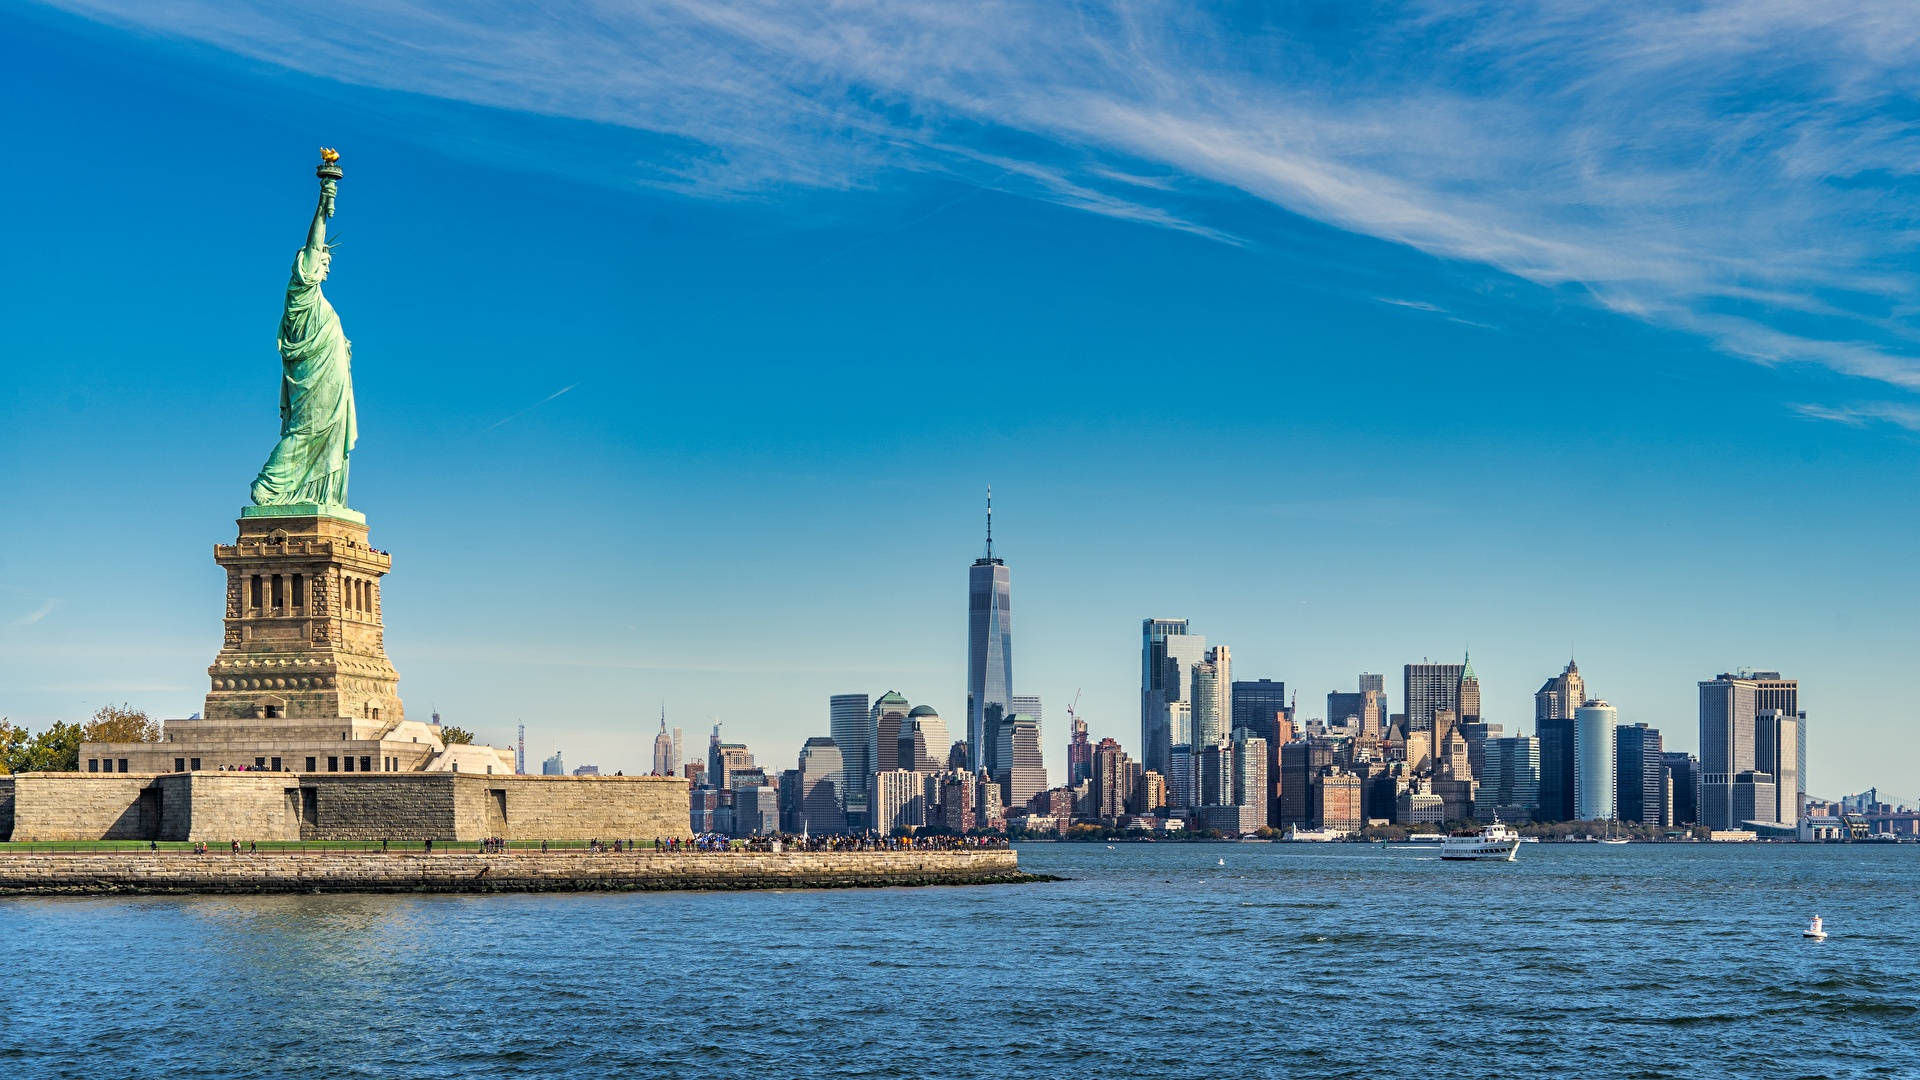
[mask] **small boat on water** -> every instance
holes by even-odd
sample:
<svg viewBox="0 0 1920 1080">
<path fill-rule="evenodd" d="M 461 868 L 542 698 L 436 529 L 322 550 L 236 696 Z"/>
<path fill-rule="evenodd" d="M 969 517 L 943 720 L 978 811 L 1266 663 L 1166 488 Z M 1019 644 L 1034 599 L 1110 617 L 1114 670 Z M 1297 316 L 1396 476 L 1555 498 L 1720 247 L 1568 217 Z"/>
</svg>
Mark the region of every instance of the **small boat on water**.
<svg viewBox="0 0 1920 1080">
<path fill-rule="evenodd" d="M 1816 914 L 1813 918 L 1811 924 L 1803 933 L 1804 937 L 1816 940 L 1825 940 L 1828 934 L 1824 931 L 1821 918 Z"/>
<path fill-rule="evenodd" d="M 1217 866 L 1225 866 L 1224 858 L 1219 858 L 1217 861 Z"/>
<path fill-rule="evenodd" d="M 1518 832 L 1497 820 L 1476 831 L 1460 831 L 1445 837 L 1440 854 L 1442 860 L 1469 861 L 1513 861 L 1520 841 Z"/>
</svg>

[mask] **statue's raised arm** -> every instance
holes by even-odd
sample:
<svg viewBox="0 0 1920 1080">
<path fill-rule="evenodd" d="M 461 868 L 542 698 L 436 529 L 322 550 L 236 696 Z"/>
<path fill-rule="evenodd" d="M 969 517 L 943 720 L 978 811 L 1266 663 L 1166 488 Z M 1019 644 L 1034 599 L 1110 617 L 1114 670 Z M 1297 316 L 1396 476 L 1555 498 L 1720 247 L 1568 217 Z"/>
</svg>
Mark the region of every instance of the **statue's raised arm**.
<svg viewBox="0 0 1920 1080">
<path fill-rule="evenodd" d="M 278 342 L 282 363 L 280 402 L 281 428 L 279 439 L 251 488 L 254 505 L 347 507 L 348 458 L 358 437 L 350 374 L 351 346 L 320 286 L 330 274 L 332 247 L 326 236 L 327 223 L 333 214 L 337 182 L 342 176 L 336 151 L 324 148 L 316 174 L 320 181 L 320 195 L 305 244 L 296 256 L 288 286 Z"/>
<path fill-rule="evenodd" d="M 318 202 L 305 247 L 309 251 L 324 251 L 328 246 L 325 233 L 327 221 L 334 216 L 337 183 L 343 174 L 337 163 L 339 155 L 337 151 L 330 148 L 322 148 L 322 162 L 316 169 L 316 175 L 320 180 L 320 190 Z"/>
</svg>

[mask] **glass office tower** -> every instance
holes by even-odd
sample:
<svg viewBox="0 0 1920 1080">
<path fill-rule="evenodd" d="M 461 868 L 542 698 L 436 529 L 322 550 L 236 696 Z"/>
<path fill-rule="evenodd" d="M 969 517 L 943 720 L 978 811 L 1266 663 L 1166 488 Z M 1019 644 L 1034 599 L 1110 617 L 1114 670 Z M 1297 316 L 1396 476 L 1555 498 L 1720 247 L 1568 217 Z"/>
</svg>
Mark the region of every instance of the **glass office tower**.
<svg viewBox="0 0 1920 1080">
<path fill-rule="evenodd" d="M 1577 821 L 1611 820 L 1614 816 L 1618 711 L 1604 700 L 1589 700 L 1576 711 L 1574 729 L 1575 758 L 1574 789 L 1575 814 Z"/>
<path fill-rule="evenodd" d="M 992 776 L 998 739 L 997 722 L 1013 713 L 1010 576 L 1004 561 L 993 556 L 991 529 L 991 497 L 988 493 L 986 553 L 969 568 L 967 735 L 970 770 L 987 768 Z"/>
</svg>

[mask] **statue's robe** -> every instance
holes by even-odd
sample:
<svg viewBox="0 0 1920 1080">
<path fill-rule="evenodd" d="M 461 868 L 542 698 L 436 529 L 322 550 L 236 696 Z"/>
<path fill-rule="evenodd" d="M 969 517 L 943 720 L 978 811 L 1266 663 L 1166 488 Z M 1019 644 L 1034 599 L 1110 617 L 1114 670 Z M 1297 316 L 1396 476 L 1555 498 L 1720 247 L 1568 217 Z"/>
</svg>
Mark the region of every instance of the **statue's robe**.
<svg viewBox="0 0 1920 1080">
<path fill-rule="evenodd" d="M 281 437 L 251 487 L 252 500 L 257 506 L 301 503 L 347 506 L 348 459 L 358 435 L 350 372 L 351 348 L 334 310 L 322 293 L 317 253 L 304 247 L 296 259 L 288 288 L 278 344 L 283 361 L 280 407 Z"/>
</svg>

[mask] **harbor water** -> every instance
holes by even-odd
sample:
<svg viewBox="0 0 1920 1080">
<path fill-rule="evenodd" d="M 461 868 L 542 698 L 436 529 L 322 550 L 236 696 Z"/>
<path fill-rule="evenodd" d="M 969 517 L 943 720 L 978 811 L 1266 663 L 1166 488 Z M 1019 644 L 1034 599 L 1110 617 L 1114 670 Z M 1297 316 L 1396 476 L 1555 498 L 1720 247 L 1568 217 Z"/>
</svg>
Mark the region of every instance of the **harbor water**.
<svg viewBox="0 0 1920 1080">
<path fill-rule="evenodd" d="M 1444 863 L 1431 848 L 1324 844 L 1061 844 L 1023 845 L 1022 867 L 1068 880 L 1019 886 L 720 893 L 0 899 L 0 1076 L 10 1077 L 877 1077 L 1915 1077 L 1920 1062 L 1920 847 L 1759 845 L 1523 845 L 1516 863 Z M 1813 914 L 1824 916 L 1827 941 L 1801 937 Z"/>
</svg>

